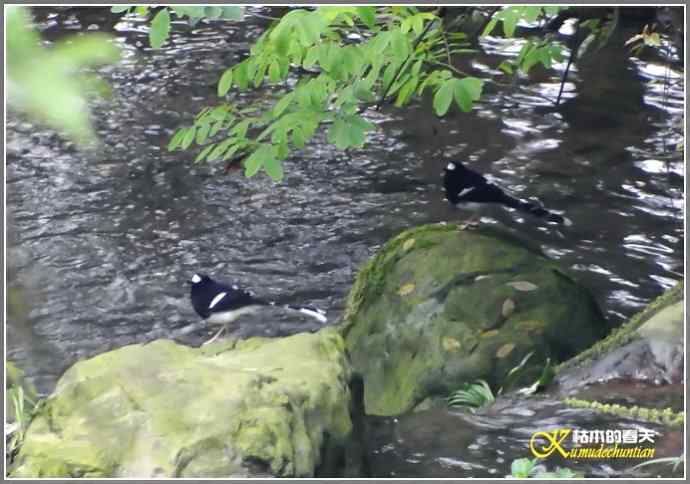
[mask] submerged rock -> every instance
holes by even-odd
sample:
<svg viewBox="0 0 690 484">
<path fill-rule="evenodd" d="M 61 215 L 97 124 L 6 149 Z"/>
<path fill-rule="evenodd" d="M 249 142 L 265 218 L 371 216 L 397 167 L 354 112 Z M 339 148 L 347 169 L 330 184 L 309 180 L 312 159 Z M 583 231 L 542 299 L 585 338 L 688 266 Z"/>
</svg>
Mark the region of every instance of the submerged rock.
<svg viewBox="0 0 690 484">
<path fill-rule="evenodd" d="M 464 230 L 456 225 L 429 225 L 406 231 L 387 243 L 376 256 L 362 268 L 351 292 L 341 329 L 350 353 L 354 370 L 363 377 L 366 412 L 375 415 L 395 415 L 409 410 L 428 396 L 445 395 L 465 382 L 481 378 L 499 387 L 507 373 L 528 353 L 534 351 L 534 372 L 549 357 L 554 361 L 563 361 L 588 347 L 608 332 L 604 317 L 589 292 L 575 281 L 555 263 L 512 236 L 491 227 Z"/>
<path fill-rule="evenodd" d="M 350 370 L 345 356 L 343 340 L 335 330 L 326 329 L 314 334 L 300 334 L 280 339 L 253 338 L 245 341 L 220 342 L 204 348 L 191 348 L 166 340 L 124 347 L 75 364 L 63 376 L 31 424 L 12 473 L 13 477 L 139 477 L 313 476 L 334 471 L 323 467 L 343 462 L 345 449 L 352 430 L 350 411 Z"/>
</svg>

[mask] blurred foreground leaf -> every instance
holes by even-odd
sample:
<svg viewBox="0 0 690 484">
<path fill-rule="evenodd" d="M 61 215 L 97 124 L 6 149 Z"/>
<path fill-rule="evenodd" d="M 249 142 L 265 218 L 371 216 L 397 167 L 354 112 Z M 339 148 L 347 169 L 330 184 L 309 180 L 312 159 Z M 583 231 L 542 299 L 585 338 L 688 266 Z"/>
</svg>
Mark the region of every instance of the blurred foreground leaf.
<svg viewBox="0 0 690 484">
<path fill-rule="evenodd" d="M 104 34 L 91 34 L 67 39 L 56 43 L 50 48 L 42 47 L 40 37 L 32 26 L 29 11 L 25 7 L 13 6 L 6 9 L 7 98 L 9 106 L 63 133 L 77 143 L 84 144 L 95 140 L 95 135 L 91 126 L 85 93 L 94 93 L 94 77 L 82 75 L 81 69 L 87 66 L 113 63 L 119 59 L 119 49 Z M 97 91 L 102 91 L 103 83 L 99 83 Z"/>
</svg>

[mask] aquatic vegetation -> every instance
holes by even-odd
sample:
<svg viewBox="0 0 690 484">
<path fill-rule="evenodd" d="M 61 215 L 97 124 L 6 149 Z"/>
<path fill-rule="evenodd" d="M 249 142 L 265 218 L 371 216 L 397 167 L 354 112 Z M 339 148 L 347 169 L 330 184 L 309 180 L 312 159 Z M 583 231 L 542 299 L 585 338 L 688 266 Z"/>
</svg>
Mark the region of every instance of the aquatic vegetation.
<svg viewBox="0 0 690 484">
<path fill-rule="evenodd" d="M 21 446 L 24 440 L 25 433 L 35 413 L 37 406 L 37 402 L 28 396 L 21 385 L 12 385 L 7 392 L 6 397 L 11 404 L 11 407 L 14 411 L 12 415 L 14 421 L 5 424 L 5 433 L 7 441 L 6 455 L 11 462 Z"/>
<path fill-rule="evenodd" d="M 540 460 L 536 458 L 531 459 L 525 458 L 514 460 L 511 465 L 511 474 L 505 477 L 510 478 L 527 478 L 550 479 L 557 478 L 570 479 L 579 477 L 583 477 L 570 469 L 558 467 L 553 471 L 548 471 L 544 464 L 540 464 Z"/>
<path fill-rule="evenodd" d="M 490 405 L 495 401 L 495 397 L 490 387 L 486 381 L 482 380 L 478 380 L 473 383 L 465 383 L 462 388 L 452 393 L 448 398 L 448 407 L 469 407 L 473 409 L 484 407 Z"/>
</svg>

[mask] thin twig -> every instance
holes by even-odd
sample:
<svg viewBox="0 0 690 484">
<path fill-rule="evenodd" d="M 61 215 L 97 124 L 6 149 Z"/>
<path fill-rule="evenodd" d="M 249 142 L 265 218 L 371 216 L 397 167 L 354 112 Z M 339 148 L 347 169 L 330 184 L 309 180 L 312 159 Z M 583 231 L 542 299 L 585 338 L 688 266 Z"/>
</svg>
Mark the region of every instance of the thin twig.
<svg viewBox="0 0 690 484">
<path fill-rule="evenodd" d="M 447 38 L 445 31 L 445 29 L 441 28 L 440 31 L 441 31 L 441 35 L 443 40 L 446 53 L 447 60 L 447 64 L 452 65 L 450 50 Z"/>
<path fill-rule="evenodd" d="M 566 68 L 562 76 L 559 91 L 556 102 L 555 101 L 555 106 L 559 105 L 570 68 L 576 56 L 577 50 L 577 44 L 575 42 L 571 49 L 571 50 Z M 577 40 L 578 29 L 580 24 L 576 22 L 575 25 L 575 29 L 574 40 Z"/>
</svg>

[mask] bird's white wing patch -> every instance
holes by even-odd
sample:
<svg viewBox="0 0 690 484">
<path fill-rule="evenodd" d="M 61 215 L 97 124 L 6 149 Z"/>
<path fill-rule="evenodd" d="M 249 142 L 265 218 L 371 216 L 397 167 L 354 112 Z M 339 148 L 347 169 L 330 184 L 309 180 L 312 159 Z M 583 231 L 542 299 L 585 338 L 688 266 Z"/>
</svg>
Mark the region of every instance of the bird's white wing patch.
<svg viewBox="0 0 690 484">
<path fill-rule="evenodd" d="M 313 310 L 305 308 L 302 308 L 298 311 L 304 314 L 308 315 L 318 320 L 322 323 L 326 323 L 327 319 L 325 315 L 325 312 L 320 310 Z"/>
<path fill-rule="evenodd" d="M 221 301 L 227 294 L 226 292 L 221 292 L 223 293 L 220 293 L 214 297 L 209 306 L 209 309 L 211 309 Z"/>
<path fill-rule="evenodd" d="M 468 194 L 476 189 L 476 187 L 472 186 L 474 187 L 469 187 L 465 188 L 458 193 L 458 197 L 461 197 Z"/>
</svg>

